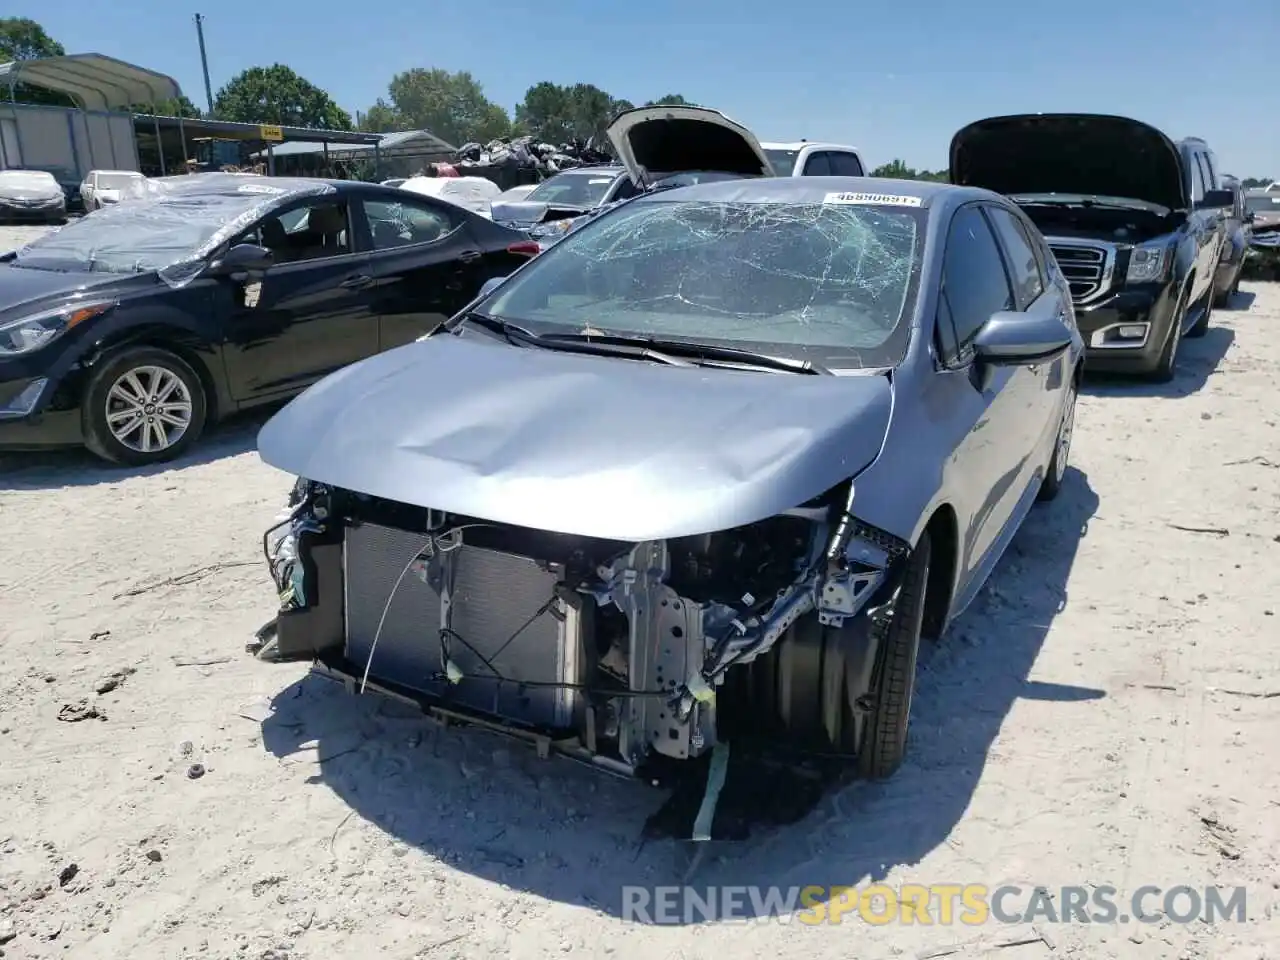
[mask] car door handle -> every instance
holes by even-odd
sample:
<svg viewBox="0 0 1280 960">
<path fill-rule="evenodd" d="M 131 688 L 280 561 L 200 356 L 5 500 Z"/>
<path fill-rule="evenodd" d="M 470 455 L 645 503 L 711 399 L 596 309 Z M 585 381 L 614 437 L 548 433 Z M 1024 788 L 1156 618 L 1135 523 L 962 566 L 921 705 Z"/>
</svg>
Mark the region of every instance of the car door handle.
<svg viewBox="0 0 1280 960">
<path fill-rule="evenodd" d="M 467 263 L 473 262 L 482 258 L 483 254 L 482 252 L 474 250 L 467 250 L 458 254 L 457 258 L 460 262 Z"/>
<path fill-rule="evenodd" d="M 340 286 L 345 289 L 362 289 L 369 286 L 373 282 L 373 278 L 367 275 L 358 275 L 349 278 L 341 282 Z"/>
</svg>

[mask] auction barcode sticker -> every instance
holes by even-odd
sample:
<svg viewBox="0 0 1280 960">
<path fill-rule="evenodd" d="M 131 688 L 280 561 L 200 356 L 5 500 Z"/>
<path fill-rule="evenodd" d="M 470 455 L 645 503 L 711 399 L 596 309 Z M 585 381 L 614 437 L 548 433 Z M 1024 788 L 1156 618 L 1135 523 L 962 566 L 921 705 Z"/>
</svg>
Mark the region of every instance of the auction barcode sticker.
<svg viewBox="0 0 1280 960">
<path fill-rule="evenodd" d="M 916 196 L 847 192 L 826 193 L 823 204 L 857 204 L 898 206 L 918 208 L 922 206 L 922 199 Z"/>
</svg>

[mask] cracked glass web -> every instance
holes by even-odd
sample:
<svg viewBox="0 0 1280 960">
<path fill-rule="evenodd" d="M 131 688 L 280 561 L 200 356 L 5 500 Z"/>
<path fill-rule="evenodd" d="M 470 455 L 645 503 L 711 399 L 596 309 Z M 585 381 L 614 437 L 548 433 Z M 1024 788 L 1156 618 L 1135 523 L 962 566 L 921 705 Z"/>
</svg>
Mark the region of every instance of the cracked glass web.
<svg viewBox="0 0 1280 960">
<path fill-rule="evenodd" d="M 834 348 L 846 351 L 872 350 L 884 343 L 902 321 L 924 219 L 918 209 L 855 204 L 664 201 L 632 204 L 568 236 L 534 262 L 501 291 L 487 312 L 511 320 L 625 333 Z"/>
</svg>

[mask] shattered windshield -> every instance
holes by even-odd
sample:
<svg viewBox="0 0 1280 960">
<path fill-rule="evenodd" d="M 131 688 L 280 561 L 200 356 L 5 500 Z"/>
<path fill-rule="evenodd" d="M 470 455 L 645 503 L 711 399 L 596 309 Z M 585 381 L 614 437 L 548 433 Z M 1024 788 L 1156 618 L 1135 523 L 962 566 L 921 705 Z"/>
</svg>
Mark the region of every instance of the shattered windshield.
<svg viewBox="0 0 1280 960">
<path fill-rule="evenodd" d="M 617 176 L 611 174 L 571 173 L 563 173 L 547 179 L 525 197 L 525 201 L 588 208 L 598 205 L 604 198 Z"/>
<path fill-rule="evenodd" d="M 841 203 L 728 202 L 656 198 L 621 206 L 571 234 L 531 262 L 478 308 L 484 313 L 542 332 L 598 332 L 734 345 L 847 367 L 875 367 L 896 365 L 905 349 L 913 278 L 923 238 L 925 213 L 922 209 Z"/>
<path fill-rule="evenodd" d="M 108 206 L 40 237 L 19 250 L 12 262 L 15 266 L 70 272 L 136 273 L 157 271 L 198 260 L 215 245 L 245 227 L 270 206 L 301 191 L 332 190 L 319 180 L 314 187 L 283 180 L 250 183 L 220 175 L 200 175 L 139 182 L 146 188 L 131 202 Z"/>
</svg>

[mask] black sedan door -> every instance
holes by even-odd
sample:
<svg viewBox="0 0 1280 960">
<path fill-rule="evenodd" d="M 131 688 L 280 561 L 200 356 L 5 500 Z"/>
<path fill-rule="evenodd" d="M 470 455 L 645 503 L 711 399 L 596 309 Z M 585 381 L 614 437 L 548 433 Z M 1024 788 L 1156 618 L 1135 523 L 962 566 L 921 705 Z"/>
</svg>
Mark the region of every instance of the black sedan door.
<svg viewBox="0 0 1280 960">
<path fill-rule="evenodd" d="M 506 245 L 523 237 L 449 204 L 406 193 L 403 198 L 364 198 L 362 202 L 372 254 L 371 262 L 375 294 L 375 308 L 380 318 L 380 350 L 387 350 L 410 342 L 437 327 L 469 302 L 489 276 L 507 274 L 525 258 L 507 252 Z"/>
<path fill-rule="evenodd" d="M 234 298 L 226 331 L 226 361 L 228 380 L 234 400 L 251 403 L 279 398 L 298 391 L 343 366 L 378 353 L 379 344 L 370 256 L 355 243 L 346 199 L 329 195 L 314 198 L 268 217 L 239 240 L 263 245 L 275 253 L 275 262 L 257 284 L 225 282 L 223 296 Z"/>
</svg>

